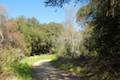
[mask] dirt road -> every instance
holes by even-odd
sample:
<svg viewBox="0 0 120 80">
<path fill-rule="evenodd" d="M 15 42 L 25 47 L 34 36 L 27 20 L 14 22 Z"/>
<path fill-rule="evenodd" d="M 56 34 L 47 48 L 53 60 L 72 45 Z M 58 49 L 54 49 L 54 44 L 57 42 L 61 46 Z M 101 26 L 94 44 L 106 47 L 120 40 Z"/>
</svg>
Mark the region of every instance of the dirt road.
<svg viewBox="0 0 120 80">
<path fill-rule="evenodd" d="M 37 62 L 33 64 L 32 74 L 33 80 L 83 80 L 83 79 L 79 77 L 68 72 L 63 71 L 55 68 L 50 64 L 50 60 L 42 60 L 44 61 Z"/>
</svg>

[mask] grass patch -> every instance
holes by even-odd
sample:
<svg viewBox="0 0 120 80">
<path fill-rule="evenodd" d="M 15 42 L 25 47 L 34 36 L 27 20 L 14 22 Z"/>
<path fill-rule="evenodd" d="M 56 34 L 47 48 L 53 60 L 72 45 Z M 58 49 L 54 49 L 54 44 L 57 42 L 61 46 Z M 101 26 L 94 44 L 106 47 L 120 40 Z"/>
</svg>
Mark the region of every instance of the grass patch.
<svg viewBox="0 0 120 80">
<path fill-rule="evenodd" d="M 17 64 L 12 66 L 13 67 L 13 71 L 14 71 L 17 77 L 17 80 L 32 80 L 32 65 L 33 63 L 38 61 L 43 60 L 49 59 L 52 60 L 56 58 L 56 55 L 55 55 L 51 54 L 53 55 L 42 55 L 36 56 L 26 57 L 23 59 Z"/>
<path fill-rule="evenodd" d="M 13 68 L 15 73 L 17 77 L 17 80 L 32 80 L 32 71 L 30 70 L 32 70 L 31 66 L 26 63 L 20 63 L 13 66 Z"/>
<path fill-rule="evenodd" d="M 54 54 L 49 54 L 51 55 L 45 54 L 44 55 L 40 55 L 36 56 L 26 57 L 19 62 L 22 63 L 26 63 L 31 66 L 33 63 L 38 61 L 43 60 L 49 59 L 52 60 L 56 58 L 56 55 Z"/>
<path fill-rule="evenodd" d="M 53 66 L 62 70 L 63 70 L 76 74 L 80 74 L 81 68 L 82 67 L 78 66 L 74 65 L 74 64 L 73 60 L 63 59 L 59 58 L 61 59 L 55 59 L 52 61 L 51 62 Z"/>
</svg>

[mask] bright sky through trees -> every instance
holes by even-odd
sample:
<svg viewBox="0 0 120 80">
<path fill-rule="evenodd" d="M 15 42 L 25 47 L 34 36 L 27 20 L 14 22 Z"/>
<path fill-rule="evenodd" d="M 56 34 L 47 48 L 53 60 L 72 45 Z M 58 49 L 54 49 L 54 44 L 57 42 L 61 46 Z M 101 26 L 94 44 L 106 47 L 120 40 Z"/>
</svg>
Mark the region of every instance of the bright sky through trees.
<svg viewBox="0 0 120 80">
<path fill-rule="evenodd" d="M 66 10 L 63 8 L 59 8 L 45 7 L 44 1 L 46 0 L 11 0 L 13 1 L 9 0 L 0 0 L 0 5 L 2 5 L 6 7 L 7 8 L 8 16 L 11 17 L 16 18 L 18 16 L 22 16 L 20 15 L 27 17 L 34 17 L 38 19 L 41 23 L 57 22 L 61 22 L 60 23 L 65 21 L 66 15 Z M 73 22 L 76 27 L 77 25 L 77 23 L 76 25 L 74 20 Z M 79 6 L 81 6 L 84 4 L 79 4 Z M 73 9 L 76 10 L 77 10 L 77 8 Z M 75 10 L 74 12 L 76 12 Z M 74 15 L 75 17 L 75 14 Z"/>
</svg>

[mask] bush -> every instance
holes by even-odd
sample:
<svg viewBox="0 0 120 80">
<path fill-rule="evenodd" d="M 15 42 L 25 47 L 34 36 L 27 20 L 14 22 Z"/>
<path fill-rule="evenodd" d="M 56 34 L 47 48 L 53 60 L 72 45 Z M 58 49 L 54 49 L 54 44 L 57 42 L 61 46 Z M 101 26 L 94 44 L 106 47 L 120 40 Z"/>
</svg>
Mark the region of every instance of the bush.
<svg viewBox="0 0 120 80">
<path fill-rule="evenodd" d="M 82 32 L 75 32 L 71 29 L 67 28 L 69 29 L 67 29 L 63 32 L 62 32 L 57 41 L 56 48 L 57 46 L 58 51 L 58 55 L 61 57 L 69 58 L 73 59 L 77 58 L 81 57 L 79 56 L 84 54 L 85 55 L 88 53 L 84 45 L 83 46 L 84 41 L 84 37 Z"/>
<path fill-rule="evenodd" d="M 27 45 L 27 47 L 29 50 L 31 54 L 32 55 L 36 55 L 43 54 L 52 53 L 51 50 L 53 50 L 51 49 L 55 47 L 55 43 L 57 38 L 59 34 L 62 29 L 62 26 L 57 26 L 59 27 L 52 25 L 53 26 L 49 26 L 47 23 L 47 25 L 43 25 L 40 27 L 29 28 L 28 31 L 23 33 L 24 34 Z"/>
<path fill-rule="evenodd" d="M 48 36 L 46 32 L 42 30 L 39 29 L 41 28 L 35 28 L 29 32 L 31 33 L 27 35 L 29 36 L 28 40 L 29 38 L 28 42 L 29 41 L 28 43 L 30 43 L 31 51 L 32 56 L 33 55 L 37 54 L 35 55 L 40 54 L 49 53 L 52 46 L 52 42 L 50 36 Z"/>
<path fill-rule="evenodd" d="M 1 27 L 0 26 L 2 37 L 3 35 L 3 39 L 1 43 L 0 41 L 0 45 L 2 45 L 0 47 L 3 48 L 9 48 L 10 47 L 19 49 L 19 52 L 20 50 L 22 54 L 20 55 L 29 55 L 27 48 L 26 42 L 25 41 L 24 36 L 17 28 L 17 23 L 13 20 L 9 20 L 5 23 L 7 24 L 2 25 L 4 26 L 0 25 Z"/>
<path fill-rule="evenodd" d="M 19 51 L 17 49 L 9 47 L 9 48 L 0 49 L 0 66 L 1 70 L 8 66 L 8 67 L 15 64 L 20 60 L 21 56 L 19 53 Z"/>
</svg>

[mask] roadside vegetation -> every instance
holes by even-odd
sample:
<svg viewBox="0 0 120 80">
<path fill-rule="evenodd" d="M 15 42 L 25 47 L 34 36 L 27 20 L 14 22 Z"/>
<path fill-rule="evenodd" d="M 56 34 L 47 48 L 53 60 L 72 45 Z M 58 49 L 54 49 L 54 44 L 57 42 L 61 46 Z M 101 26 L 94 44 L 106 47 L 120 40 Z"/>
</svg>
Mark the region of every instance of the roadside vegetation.
<svg viewBox="0 0 120 80">
<path fill-rule="evenodd" d="M 32 67 L 33 63 L 43 60 L 47 60 L 45 59 L 49 60 L 53 60 L 57 57 L 56 56 L 55 54 L 43 54 L 45 55 L 41 55 L 28 57 L 23 58 L 19 63 L 20 64 L 17 64 L 12 66 L 13 72 L 15 72 L 16 77 L 17 75 L 16 80 L 32 80 Z"/>
<path fill-rule="evenodd" d="M 60 61 L 59 65 L 60 64 L 64 64 L 65 66 L 67 62 L 72 62 L 71 64 L 75 66 L 76 65 L 80 67 L 80 76 L 84 76 L 85 77 L 89 79 L 87 80 L 119 80 L 120 78 L 120 35 L 120 0 L 88 0 L 89 1 L 88 4 L 87 4 L 79 9 L 76 15 L 76 19 L 79 24 L 82 23 L 86 24 L 84 26 L 84 28 L 87 28 L 82 31 L 82 36 L 83 41 L 81 43 L 81 40 L 79 45 L 78 40 L 74 42 L 74 41 L 81 37 L 79 37 L 75 38 L 76 35 L 71 35 L 71 33 L 69 33 L 69 35 L 63 37 L 67 38 L 64 40 L 64 38 L 62 39 L 64 43 L 62 44 L 63 46 L 60 51 L 62 51 L 58 59 L 62 59 L 55 62 L 57 63 Z M 67 3 L 72 2 L 71 0 L 46 0 L 46 5 L 49 6 L 58 7 L 62 7 Z M 86 1 L 87 0 L 75 0 L 73 2 L 76 6 L 78 2 L 79 3 Z M 70 70 L 65 67 L 69 67 L 68 68 L 70 67 L 66 66 L 62 68 L 65 69 Z M 75 45 L 76 42 L 78 45 Z M 69 38 L 68 36 L 70 36 L 70 40 Z M 64 62 L 65 60 L 66 62 L 66 63 Z"/>
<path fill-rule="evenodd" d="M 47 24 L 40 24 L 38 20 L 33 17 L 34 18 L 28 18 L 28 19 L 23 16 L 21 16 L 15 19 L 11 19 L 7 18 L 6 13 L 6 9 L 2 7 L 0 7 L 1 8 L 0 10 L 2 10 L 0 14 L 0 79 L 5 80 L 12 79 L 10 76 L 14 78 L 17 76 L 18 79 L 25 80 L 32 80 L 32 76 L 31 71 L 32 66 L 31 66 L 33 62 L 40 60 L 48 59 L 52 59 L 54 56 L 51 54 L 55 53 L 55 42 L 59 33 L 63 30 L 63 28 L 62 24 L 52 22 Z M 34 56 L 36 55 L 41 55 L 42 56 Z M 45 54 L 43 55 L 40 54 Z"/>
<path fill-rule="evenodd" d="M 57 68 L 65 70 L 76 74 L 82 77 L 86 77 L 89 80 L 119 80 L 120 78 L 120 23 L 120 0 L 90 0 L 90 2 L 84 6 L 79 9 L 76 15 L 76 21 L 77 21 L 79 25 L 81 22 L 84 23 L 83 31 L 75 31 L 73 28 L 72 20 L 68 19 L 64 25 L 61 23 L 56 23 L 52 22 L 47 24 L 41 24 L 37 19 L 33 17 L 31 18 L 27 18 L 23 16 L 19 16 L 19 17 L 13 19 L 7 18 L 5 8 L 1 7 L 0 8 L 2 8 L 0 12 L 0 79 L 4 80 L 8 80 L 11 77 L 17 80 L 32 80 L 31 70 L 32 68 L 32 64 L 40 60 L 51 59 L 51 64 Z M 72 0 L 46 0 L 46 6 L 62 7 L 65 4 Z M 80 0 L 74 0 L 77 1 L 82 1 Z M 68 16 L 69 18 L 72 16 Z M 75 4 L 77 5 L 76 1 Z"/>
</svg>

